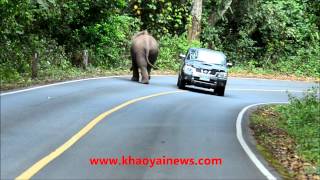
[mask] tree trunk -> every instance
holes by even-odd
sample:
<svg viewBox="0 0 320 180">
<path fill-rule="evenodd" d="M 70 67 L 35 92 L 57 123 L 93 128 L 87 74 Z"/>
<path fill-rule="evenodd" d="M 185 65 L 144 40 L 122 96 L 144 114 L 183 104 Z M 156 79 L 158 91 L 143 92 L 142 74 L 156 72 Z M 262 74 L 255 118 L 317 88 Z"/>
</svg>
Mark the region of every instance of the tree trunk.
<svg viewBox="0 0 320 180">
<path fill-rule="evenodd" d="M 189 27 L 188 32 L 188 39 L 192 41 L 193 40 L 199 39 L 199 37 L 201 30 L 201 24 L 202 6 L 202 0 L 193 0 L 192 7 L 191 16 L 192 14 L 192 25 Z"/>
<path fill-rule="evenodd" d="M 37 78 L 38 74 L 38 60 L 39 62 L 38 54 L 39 53 L 35 52 L 31 60 L 31 78 L 33 79 Z"/>
<path fill-rule="evenodd" d="M 221 19 L 223 19 L 223 17 L 227 10 L 231 7 L 232 1 L 233 0 L 224 0 L 223 5 L 222 3 L 222 7 L 221 9 L 217 7 L 213 6 L 211 7 L 213 7 L 211 15 L 210 14 L 209 19 L 208 21 L 211 26 L 213 26 Z"/>
<path fill-rule="evenodd" d="M 82 61 L 83 59 L 82 64 L 84 69 L 87 69 L 88 63 L 88 50 L 83 50 L 82 57 Z"/>
</svg>

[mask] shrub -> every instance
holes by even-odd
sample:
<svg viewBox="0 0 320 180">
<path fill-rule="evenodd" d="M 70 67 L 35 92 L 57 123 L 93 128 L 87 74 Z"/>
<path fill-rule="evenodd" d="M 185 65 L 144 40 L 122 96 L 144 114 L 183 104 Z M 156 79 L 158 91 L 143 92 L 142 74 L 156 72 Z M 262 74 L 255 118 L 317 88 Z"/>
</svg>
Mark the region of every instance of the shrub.
<svg viewBox="0 0 320 180">
<path fill-rule="evenodd" d="M 281 113 L 281 117 L 286 123 L 282 126 L 288 131 L 289 135 L 296 139 L 297 143 L 301 145 L 298 147 L 298 151 L 307 159 L 320 164 L 320 135 L 320 107 L 319 90 L 319 86 L 318 89 L 315 88 L 305 94 L 302 98 L 298 98 L 291 95 L 289 95 L 290 103 L 289 105 L 281 106 L 277 109 Z"/>
<path fill-rule="evenodd" d="M 89 44 L 93 44 L 90 47 L 90 54 L 93 65 L 102 67 L 110 69 L 116 68 L 127 67 L 129 62 L 128 60 L 129 54 L 129 43 L 133 34 L 138 31 L 139 21 L 131 17 L 124 15 L 120 16 L 116 15 L 109 17 L 104 21 L 84 29 L 87 34 Z"/>
<path fill-rule="evenodd" d="M 158 67 L 162 70 L 172 70 L 176 71 L 178 70 L 180 65 L 180 61 L 179 54 L 181 53 L 183 54 L 187 52 L 188 48 L 193 47 L 200 47 L 201 45 L 199 41 L 195 41 L 189 42 L 187 39 L 185 34 L 181 36 L 169 36 L 171 35 L 163 36 L 160 40 L 160 51 L 157 63 L 157 67 Z"/>
<path fill-rule="evenodd" d="M 56 41 L 35 35 L 31 35 L 24 41 L 17 40 L 13 41 L 8 40 L 0 47 L 0 63 L 1 83 L 23 81 L 23 79 L 29 78 L 31 74 L 31 60 L 34 53 L 37 52 L 39 55 L 39 64 L 38 66 L 39 70 L 45 70 L 58 67 L 64 69 L 70 67 L 70 63 L 63 47 L 58 45 Z"/>
<path fill-rule="evenodd" d="M 209 15 L 206 14 L 202 21 L 202 41 L 205 46 L 224 51 L 228 58 L 236 64 L 240 64 L 245 67 L 248 61 L 255 61 L 254 66 L 258 68 L 279 71 L 282 73 L 293 74 L 300 76 L 306 76 L 319 77 L 320 73 L 320 68 L 319 58 L 320 54 L 319 35 L 319 17 L 317 11 L 319 4 L 313 1 L 285 0 L 258 0 L 253 2 L 246 0 L 232 3 L 233 12 L 226 13 L 226 18 L 210 26 L 208 23 Z M 212 9 L 212 4 L 205 3 L 207 9 Z"/>
</svg>

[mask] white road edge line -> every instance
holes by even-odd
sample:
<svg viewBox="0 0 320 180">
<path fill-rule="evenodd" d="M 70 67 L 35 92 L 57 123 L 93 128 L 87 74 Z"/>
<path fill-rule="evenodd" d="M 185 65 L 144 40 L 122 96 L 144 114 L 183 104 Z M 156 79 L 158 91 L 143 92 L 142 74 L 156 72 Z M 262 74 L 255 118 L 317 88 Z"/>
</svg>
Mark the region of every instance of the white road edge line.
<svg viewBox="0 0 320 180">
<path fill-rule="evenodd" d="M 236 128 L 237 138 L 242 147 L 251 160 L 265 177 L 269 180 L 275 180 L 277 179 L 261 162 L 252 151 L 247 144 L 244 139 L 242 133 L 242 120 L 244 115 L 247 110 L 253 107 L 257 106 L 273 104 L 286 104 L 289 102 L 272 102 L 268 103 L 259 103 L 250 105 L 243 108 L 238 115 L 236 122 Z"/>
<path fill-rule="evenodd" d="M 84 81 L 90 80 L 105 79 L 114 78 L 125 77 L 132 76 L 130 75 L 120 75 L 118 76 L 113 76 L 99 77 L 89 78 L 74 80 L 60 82 L 51 84 L 38 86 L 25 89 L 14 91 L 4 93 L 0 93 L 0 96 L 3 96 L 13 94 L 29 91 L 43 88 L 48 87 L 60 85 L 65 84 Z M 171 76 L 169 75 L 152 75 L 155 76 Z"/>
<path fill-rule="evenodd" d="M 19 93 L 29 91 L 43 88 L 48 87 L 54 86 L 71 83 L 85 81 L 90 80 L 107 79 L 112 78 L 127 77 L 131 75 L 118 75 L 120 76 L 115 76 L 99 77 L 89 78 L 74 80 L 66 81 L 50 84 L 38 86 L 33 87 L 20 90 L 7 92 L 5 93 L 0 93 L 0 96 L 2 96 Z M 302 92 L 304 91 L 296 90 L 277 90 L 269 89 L 271 90 L 263 89 L 227 89 L 225 90 L 236 91 L 252 91 L 275 92 Z M 155 76 L 160 76 L 158 77 L 165 76 L 176 76 L 174 75 L 152 75 Z"/>
<path fill-rule="evenodd" d="M 296 82 L 300 82 L 302 83 L 315 82 L 311 80 L 310 81 L 306 80 L 289 80 L 279 79 L 273 78 L 275 79 L 269 78 L 271 79 L 266 79 L 254 77 L 241 77 L 229 76 L 228 79 L 230 78 L 231 79 L 236 79 L 251 80 L 261 80 L 274 81 L 278 81 L 293 82 L 291 81 Z"/>
<path fill-rule="evenodd" d="M 294 90 L 286 89 L 288 90 L 274 89 L 231 89 L 233 88 L 229 89 L 228 88 L 225 90 L 232 91 L 250 91 L 265 92 L 296 92 L 300 93 L 301 92 L 305 92 L 301 90 Z"/>
<path fill-rule="evenodd" d="M 47 87 L 55 86 L 65 84 L 77 82 L 89 80 L 103 79 L 119 77 L 121 76 L 110 76 L 108 77 L 102 77 L 90 78 L 74 80 L 67 81 L 61 82 L 45 85 L 38 86 L 25 89 L 14 91 L 9 92 L 5 93 L 1 93 L 0 96 L 3 96 L 13 94 L 29 91 L 33 90 L 40 89 Z"/>
</svg>

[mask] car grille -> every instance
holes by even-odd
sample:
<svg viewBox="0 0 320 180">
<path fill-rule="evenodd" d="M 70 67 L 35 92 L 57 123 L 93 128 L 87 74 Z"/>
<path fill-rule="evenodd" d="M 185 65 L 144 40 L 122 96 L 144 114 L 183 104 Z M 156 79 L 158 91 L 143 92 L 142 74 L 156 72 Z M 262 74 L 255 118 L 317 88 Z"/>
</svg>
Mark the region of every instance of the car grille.
<svg viewBox="0 0 320 180">
<path fill-rule="evenodd" d="M 212 70 L 211 70 L 210 74 L 214 75 L 219 71 L 214 69 Z"/>
<path fill-rule="evenodd" d="M 217 71 L 218 72 L 220 71 L 218 70 L 214 70 L 216 69 L 210 70 L 198 68 L 196 68 L 196 72 L 199 72 L 207 74 L 210 73 L 210 74 L 215 75 Z"/>
</svg>

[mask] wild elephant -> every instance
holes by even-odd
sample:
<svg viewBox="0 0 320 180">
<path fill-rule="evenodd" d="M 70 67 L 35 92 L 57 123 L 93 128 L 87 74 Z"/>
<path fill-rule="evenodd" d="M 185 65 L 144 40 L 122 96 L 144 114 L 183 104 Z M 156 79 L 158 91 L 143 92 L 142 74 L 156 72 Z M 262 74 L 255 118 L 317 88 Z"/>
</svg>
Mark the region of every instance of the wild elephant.
<svg viewBox="0 0 320 180">
<path fill-rule="evenodd" d="M 157 58 L 159 51 L 159 47 L 158 43 L 152 35 L 150 35 L 146 30 L 138 33 L 132 37 L 131 53 L 132 65 L 133 75 L 131 80 L 134 81 L 139 81 L 139 68 L 141 73 L 142 78 L 141 83 L 145 84 L 149 84 L 149 83 L 151 68 L 155 68 L 154 65 L 157 59 Z"/>
</svg>

